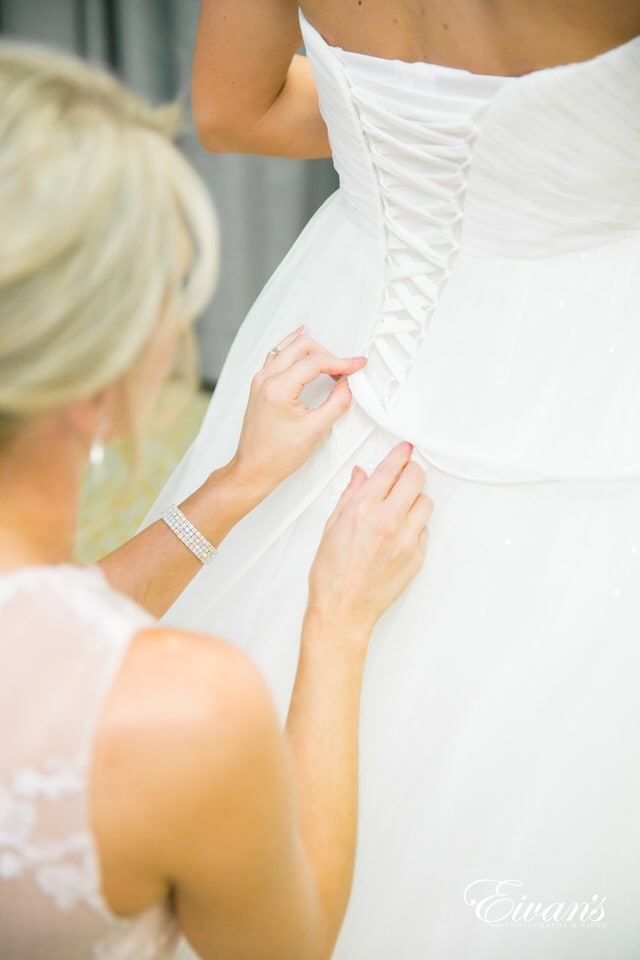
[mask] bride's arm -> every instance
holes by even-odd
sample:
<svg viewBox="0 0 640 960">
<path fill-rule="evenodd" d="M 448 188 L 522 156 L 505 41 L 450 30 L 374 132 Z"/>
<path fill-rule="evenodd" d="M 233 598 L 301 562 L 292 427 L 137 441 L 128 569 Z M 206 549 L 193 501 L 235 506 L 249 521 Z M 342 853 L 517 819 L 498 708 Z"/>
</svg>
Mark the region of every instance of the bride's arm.
<svg viewBox="0 0 640 960">
<path fill-rule="evenodd" d="M 309 409 L 298 399 L 304 386 L 322 373 L 342 378 L 363 368 L 365 358 L 343 359 L 335 357 L 307 336 L 297 331 L 284 341 L 277 357 L 270 354 L 263 368 L 254 378 L 237 453 L 229 464 L 213 472 L 196 491 L 180 504 L 186 516 L 210 543 L 217 547 L 234 525 L 255 507 L 286 477 L 300 467 L 350 404 L 351 395 L 346 379 L 337 383 L 327 400 L 318 409 Z M 99 562 L 112 586 L 138 602 L 156 616 L 163 615 L 202 567 L 201 562 L 160 519 Z"/>
<path fill-rule="evenodd" d="M 331 155 L 326 128 L 320 113 L 314 79 L 307 58 L 295 55 L 302 42 L 298 19 L 298 3 L 289 0 L 202 0 L 193 71 L 193 114 L 200 141 L 212 152 L 245 153 L 302 158 L 317 158 Z"/>
</svg>

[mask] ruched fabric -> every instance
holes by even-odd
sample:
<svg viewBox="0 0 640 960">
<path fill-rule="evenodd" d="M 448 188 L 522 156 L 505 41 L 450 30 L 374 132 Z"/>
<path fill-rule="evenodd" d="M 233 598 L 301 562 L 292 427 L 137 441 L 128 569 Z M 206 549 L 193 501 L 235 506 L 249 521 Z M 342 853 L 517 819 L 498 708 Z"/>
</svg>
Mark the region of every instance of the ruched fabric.
<svg viewBox="0 0 640 960">
<path fill-rule="evenodd" d="M 297 242 L 256 303 L 236 339 L 200 434 L 150 514 L 187 494 L 234 453 L 250 382 L 270 347 L 302 322 L 329 348 L 346 356 L 368 353 L 369 365 L 351 380 L 354 403 L 308 463 L 226 537 L 215 564 L 203 571 L 168 614 L 170 622 L 226 636 L 249 651 L 266 675 L 284 720 L 295 673 L 308 570 L 327 518 L 355 463 L 371 469 L 399 438 L 413 441 L 435 504 L 425 568 L 376 628 L 369 651 L 362 699 L 359 843 L 353 894 L 334 960 L 457 958 L 480 960 L 633 960 L 640 952 L 637 889 L 640 791 L 637 694 L 640 654 L 640 38 L 594 59 L 514 78 L 479 76 L 447 67 L 382 60 L 330 47 L 303 17 L 302 25 L 341 184 Z M 317 384 L 307 395 L 311 403 L 323 398 L 332 384 Z"/>
</svg>

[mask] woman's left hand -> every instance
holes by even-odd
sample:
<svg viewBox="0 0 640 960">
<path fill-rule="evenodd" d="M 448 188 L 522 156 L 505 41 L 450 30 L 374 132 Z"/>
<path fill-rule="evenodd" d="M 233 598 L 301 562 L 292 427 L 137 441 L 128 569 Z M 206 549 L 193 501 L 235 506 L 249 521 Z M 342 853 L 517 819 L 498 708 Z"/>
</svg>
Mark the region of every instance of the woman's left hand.
<svg viewBox="0 0 640 960">
<path fill-rule="evenodd" d="M 328 434 L 334 424 L 347 410 L 351 401 L 351 394 L 346 377 L 362 369 L 367 362 L 365 357 L 338 358 L 310 338 L 303 327 L 290 335 L 268 354 L 262 369 L 254 376 L 237 451 L 229 467 L 236 481 L 261 490 L 265 496 L 284 479 L 304 464 L 317 444 Z M 339 381 L 326 399 L 318 408 L 308 408 L 300 398 L 303 388 L 322 374 L 328 375 Z"/>
</svg>

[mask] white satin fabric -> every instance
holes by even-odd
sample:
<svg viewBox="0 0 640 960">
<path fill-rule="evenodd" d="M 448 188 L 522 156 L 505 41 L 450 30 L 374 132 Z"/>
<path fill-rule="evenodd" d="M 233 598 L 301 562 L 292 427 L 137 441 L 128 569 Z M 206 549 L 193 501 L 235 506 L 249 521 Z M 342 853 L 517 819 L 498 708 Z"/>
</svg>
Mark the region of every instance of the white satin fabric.
<svg viewBox="0 0 640 960">
<path fill-rule="evenodd" d="M 168 616 L 171 622 L 227 636 L 250 651 L 267 676 L 284 719 L 293 681 L 309 567 L 326 519 L 355 462 L 369 468 L 400 438 L 415 441 L 435 506 L 425 569 L 377 627 L 368 656 L 362 703 L 360 841 L 353 894 L 334 960 L 457 958 L 480 960 L 635 960 L 640 952 L 639 886 L 640 852 L 639 686 L 640 676 L 640 38 L 593 60 L 513 78 L 488 77 L 432 65 L 380 60 L 330 47 L 301 19 L 342 186 L 312 221 L 262 294 L 237 337 L 199 436 L 151 513 L 186 495 L 234 452 L 250 381 L 271 346 L 303 321 L 326 346 L 345 355 L 369 354 L 369 367 L 351 380 L 355 402 L 311 461 L 238 526 Z M 318 400 L 329 388 L 322 384 L 308 394 Z"/>
<path fill-rule="evenodd" d="M 0 751 L 0 955 L 3 960 L 167 960 L 175 955 L 179 931 L 167 905 L 159 905 L 130 920 L 117 919 L 109 910 L 102 897 L 97 853 L 91 827 L 88 795 L 91 758 L 99 715 L 132 636 L 152 623 L 150 615 L 109 587 L 99 569 L 63 566 L 26 568 L 0 576 L 0 722 L 3 733 Z"/>
</svg>

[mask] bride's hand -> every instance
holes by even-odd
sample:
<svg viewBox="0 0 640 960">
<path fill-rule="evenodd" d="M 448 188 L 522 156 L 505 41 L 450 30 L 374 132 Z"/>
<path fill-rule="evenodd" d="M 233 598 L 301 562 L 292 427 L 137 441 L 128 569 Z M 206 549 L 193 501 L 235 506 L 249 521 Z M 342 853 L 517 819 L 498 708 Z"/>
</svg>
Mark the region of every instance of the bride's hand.
<svg viewBox="0 0 640 960">
<path fill-rule="evenodd" d="M 310 574 L 309 612 L 340 633 L 351 630 L 366 640 L 376 621 L 401 593 L 420 568 L 424 560 L 428 537 L 427 523 L 435 505 L 422 491 L 425 479 L 424 470 L 411 460 L 412 446 L 403 442 L 394 448 L 369 477 L 358 466 L 354 469 L 351 480 L 328 522 Z"/>
<path fill-rule="evenodd" d="M 317 444 L 328 434 L 332 426 L 349 409 L 351 393 L 345 377 L 358 371 L 366 364 L 366 358 L 337 358 L 305 334 L 305 328 L 300 328 L 282 341 L 275 352 L 269 352 L 262 369 L 254 376 L 237 451 L 231 463 L 234 478 L 244 484 L 268 492 L 304 464 Z M 307 407 L 300 398 L 303 388 L 322 374 L 326 374 L 339 381 L 323 403 L 315 409 Z"/>
</svg>

